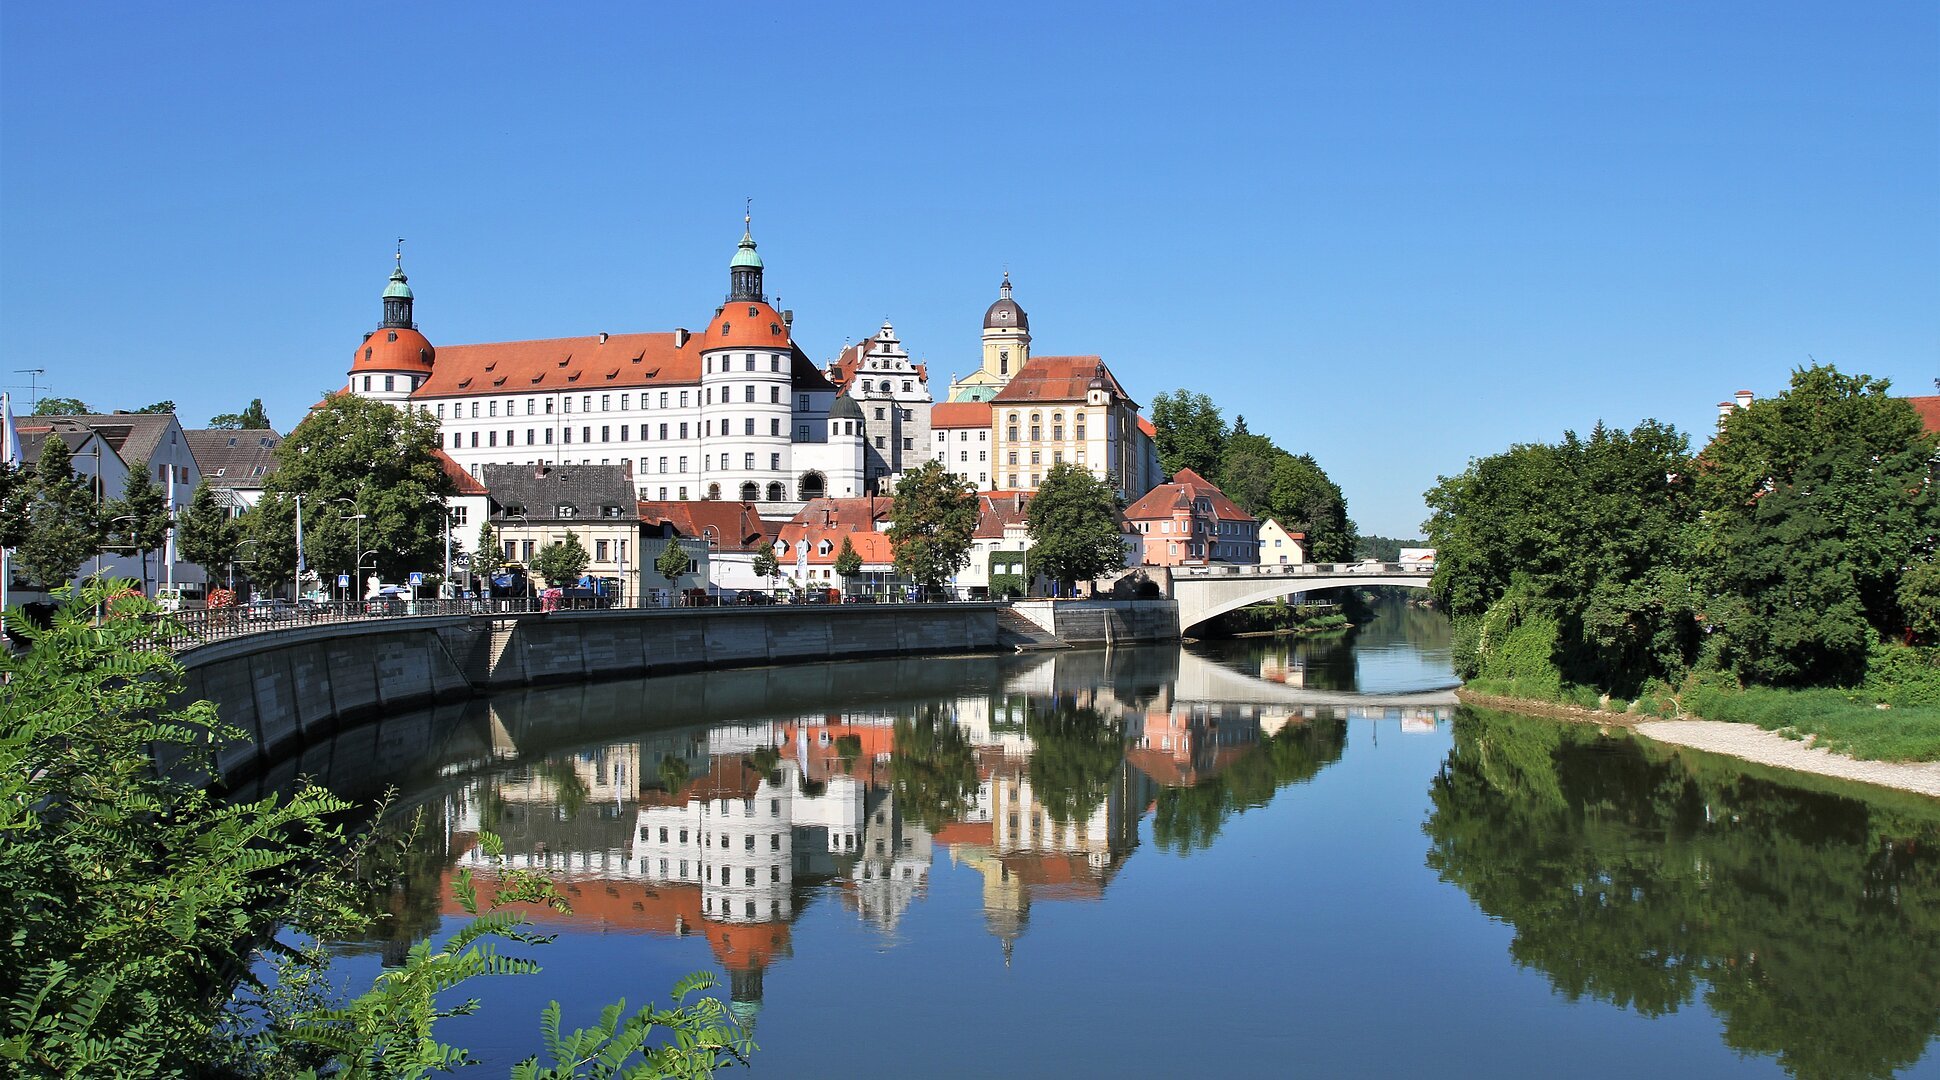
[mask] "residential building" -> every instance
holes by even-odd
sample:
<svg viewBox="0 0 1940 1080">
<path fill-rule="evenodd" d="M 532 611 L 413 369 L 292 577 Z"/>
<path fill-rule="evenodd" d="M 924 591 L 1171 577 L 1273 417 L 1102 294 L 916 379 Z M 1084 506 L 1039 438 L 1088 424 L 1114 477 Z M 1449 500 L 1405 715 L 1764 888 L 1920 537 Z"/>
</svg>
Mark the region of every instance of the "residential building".
<svg viewBox="0 0 1940 1080">
<path fill-rule="evenodd" d="M 1270 566 L 1299 565 L 1308 562 L 1306 533 L 1289 531 L 1275 519 L 1268 519 L 1259 525 L 1259 565 Z"/>
<path fill-rule="evenodd" d="M 985 401 L 940 402 L 931 408 L 932 458 L 980 492 L 994 489 L 993 478 L 996 474 L 991 458 L 992 406 Z"/>
<path fill-rule="evenodd" d="M 238 514 L 257 505 L 263 495 L 267 478 L 277 467 L 275 451 L 284 437 L 270 429 L 189 429 L 183 433 L 199 469 L 201 481 L 209 486 L 221 504 Z"/>
<path fill-rule="evenodd" d="M 700 573 L 700 581 L 716 590 L 766 589 L 771 583 L 755 574 L 753 564 L 756 555 L 773 544 L 779 525 L 760 516 L 755 503 L 648 501 L 637 505 L 642 527 L 642 555 L 649 584 L 658 586 L 666 583 L 654 567 L 668 542 L 686 543 Z"/>
<path fill-rule="evenodd" d="M 1138 407 L 1098 356 L 1032 357 L 991 400 L 994 485 L 1003 490 L 1035 490 L 1051 467 L 1060 463 L 1071 463 L 1112 481 L 1122 497 L 1133 501 L 1152 489 L 1159 479 L 1155 441 L 1140 422 Z"/>
<path fill-rule="evenodd" d="M 932 402 L 925 365 L 912 362 L 887 319 L 875 335 L 845 350 L 826 372 L 839 394 L 853 399 L 864 422 L 864 493 L 886 493 L 893 489 L 894 478 L 928 458 Z"/>
<path fill-rule="evenodd" d="M 505 560 L 531 568 L 538 551 L 573 534 L 589 554 L 585 575 L 619 582 L 617 602 L 630 604 L 640 595 L 641 571 L 636 548 L 640 537 L 640 520 L 630 478 L 621 466 L 483 465 L 477 478 L 489 494 L 490 519 L 498 535 Z"/>
<path fill-rule="evenodd" d="M 1125 519 L 1143 539 L 1143 565 L 1168 566 L 1222 564 L 1259 565 L 1260 553 L 1260 529 L 1258 521 L 1237 507 L 1222 491 L 1192 470 L 1182 468 L 1170 483 L 1157 486 L 1125 510 Z"/>
</svg>

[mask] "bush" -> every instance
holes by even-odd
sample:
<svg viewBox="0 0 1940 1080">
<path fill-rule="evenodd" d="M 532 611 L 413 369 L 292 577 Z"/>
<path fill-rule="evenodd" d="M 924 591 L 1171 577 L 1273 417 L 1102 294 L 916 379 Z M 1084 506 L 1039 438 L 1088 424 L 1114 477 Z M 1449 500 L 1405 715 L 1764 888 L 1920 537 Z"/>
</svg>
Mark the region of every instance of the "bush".
<svg viewBox="0 0 1940 1080">
<path fill-rule="evenodd" d="M 1865 676 L 1858 690 L 1864 699 L 1897 707 L 1920 706 L 1940 706 L 1940 648 L 1877 644 L 1869 653 Z"/>
</svg>

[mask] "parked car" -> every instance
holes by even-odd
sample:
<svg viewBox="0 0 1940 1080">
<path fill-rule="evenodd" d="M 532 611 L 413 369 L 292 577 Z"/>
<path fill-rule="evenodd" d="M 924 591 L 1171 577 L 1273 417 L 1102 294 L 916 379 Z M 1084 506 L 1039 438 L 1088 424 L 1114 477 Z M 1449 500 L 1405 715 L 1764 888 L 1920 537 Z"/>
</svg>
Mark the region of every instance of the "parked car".
<svg viewBox="0 0 1940 1080">
<path fill-rule="evenodd" d="M 735 603 L 741 606 L 754 606 L 773 605 L 776 601 L 772 596 L 764 592 L 753 590 L 742 590 L 737 595 Z"/>
<path fill-rule="evenodd" d="M 259 598 L 249 602 L 243 609 L 244 618 L 251 620 L 264 620 L 285 619 L 294 617 L 298 609 L 291 601 L 281 598 Z"/>
<path fill-rule="evenodd" d="M 875 604 L 878 602 L 875 596 L 867 594 L 850 594 L 844 596 L 841 602 L 844 604 Z"/>
</svg>

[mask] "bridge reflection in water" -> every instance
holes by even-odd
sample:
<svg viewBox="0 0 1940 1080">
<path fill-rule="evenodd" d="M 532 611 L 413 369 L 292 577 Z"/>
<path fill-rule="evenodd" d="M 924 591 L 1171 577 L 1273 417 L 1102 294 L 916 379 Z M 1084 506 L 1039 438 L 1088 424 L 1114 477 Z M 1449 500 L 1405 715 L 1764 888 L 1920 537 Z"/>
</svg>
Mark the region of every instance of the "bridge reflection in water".
<svg viewBox="0 0 1940 1080">
<path fill-rule="evenodd" d="M 389 914 L 369 942 L 393 962 L 455 909 L 449 897 L 452 874 L 489 866 L 477 838 L 486 829 L 503 837 L 507 864 L 553 875 L 573 907 L 573 931 L 703 936 L 728 978 L 735 1011 L 752 1021 L 769 965 L 791 952 L 792 927 L 806 905 L 826 896 L 892 939 L 910 907 L 924 898 L 934 854 L 981 874 L 984 924 L 1007 964 L 1037 904 L 1098 899 L 1140 843 L 1139 822 L 1150 813 L 1156 845 L 1180 852 L 1208 846 L 1230 817 L 1266 803 L 1283 786 L 1309 780 L 1342 756 L 1348 721 L 1375 716 L 1427 731 L 1453 714 L 1448 693 L 1369 699 L 1294 688 L 1170 648 L 842 664 L 706 674 L 511 693 L 465 707 L 392 718 L 312 751 L 299 766 L 353 797 L 395 783 L 426 818 Z"/>
</svg>

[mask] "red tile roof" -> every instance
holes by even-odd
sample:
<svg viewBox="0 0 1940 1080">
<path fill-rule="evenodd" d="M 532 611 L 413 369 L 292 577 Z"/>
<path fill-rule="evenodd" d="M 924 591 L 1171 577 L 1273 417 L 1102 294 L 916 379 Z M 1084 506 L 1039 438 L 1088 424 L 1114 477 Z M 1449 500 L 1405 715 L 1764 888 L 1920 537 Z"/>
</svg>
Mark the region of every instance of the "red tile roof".
<svg viewBox="0 0 1940 1080">
<path fill-rule="evenodd" d="M 1025 524 L 1032 492 L 1020 491 L 993 491 L 979 494 L 978 521 L 972 536 L 977 539 L 1002 539 L 1008 526 Z"/>
<path fill-rule="evenodd" d="M 1927 432 L 1932 433 L 1940 432 L 1940 396 L 1924 396 L 1920 397 L 1911 397 L 1907 399 L 1919 415 Z"/>
<path fill-rule="evenodd" d="M 1255 521 L 1253 517 L 1239 508 L 1218 488 L 1190 469 L 1181 469 L 1170 483 L 1157 486 L 1126 509 L 1124 516 L 1131 520 L 1171 518 L 1176 510 L 1190 508 L 1192 498 L 1203 497 L 1210 499 L 1215 517 L 1220 520 L 1239 521 Z"/>
<path fill-rule="evenodd" d="M 454 494 L 462 496 L 485 496 L 489 494 L 485 486 L 472 476 L 461 466 L 441 449 L 433 449 L 432 453 L 440 468 L 452 481 L 454 488 Z"/>
<path fill-rule="evenodd" d="M 696 333 L 677 347 L 675 333 L 609 334 L 604 342 L 597 336 L 445 346 L 438 353 L 430 378 L 413 394 L 414 398 L 607 388 L 699 384 L 701 373 L 700 354 L 708 339 Z"/>
<path fill-rule="evenodd" d="M 1115 395 L 1126 399 L 1130 397 L 1098 356 L 1043 356 L 1030 358 L 1005 388 L 993 397 L 993 403 L 1000 404 L 1035 402 L 1071 402 L 1084 400 L 1091 380 L 1102 367 L 1106 385 Z"/>
<path fill-rule="evenodd" d="M 436 354 L 429 341 L 417 330 L 407 327 L 377 329 L 360 342 L 355 351 L 351 371 L 356 372 L 390 372 L 431 373 L 434 369 Z"/>
<path fill-rule="evenodd" d="M 873 530 L 853 530 L 840 527 L 826 528 L 818 523 L 812 525 L 794 521 L 781 527 L 778 539 L 788 545 L 787 552 L 779 557 L 784 569 L 793 564 L 802 545 L 806 544 L 808 549 L 807 564 L 813 566 L 831 566 L 840 555 L 843 541 L 848 540 L 864 563 L 871 565 L 888 565 L 894 562 L 894 549 L 887 535 Z M 827 541 L 827 551 L 823 550 L 823 541 Z"/>
<path fill-rule="evenodd" d="M 725 304 L 710 322 L 703 334 L 700 348 L 709 350 L 724 348 L 755 348 L 774 349 L 790 347 L 789 331 L 780 314 L 763 301 L 738 301 Z"/>
<path fill-rule="evenodd" d="M 856 498 L 822 498 L 811 500 L 790 520 L 797 524 L 812 523 L 816 526 L 851 531 L 873 530 L 881 523 L 888 521 L 894 501 L 884 497 L 860 497 Z"/>
<path fill-rule="evenodd" d="M 1142 434 L 1149 438 L 1156 439 L 1157 432 L 1155 427 L 1151 420 L 1142 415 L 1138 417 L 1138 428 Z"/>
<path fill-rule="evenodd" d="M 707 529 L 712 530 L 721 552 L 752 552 L 771 544 L 779 525 L 762 518 L 751 503 L 706 500 L 702 501 L 639 501 L 638 511 L 643 522 L 648 525 L 669 524 L 682 537 L 693 539 L 705 538 Z"/>
<path fill-rule="evenodd" d="M 933 405 L 931 409 L 931 426 L 933 430 L 964 428 L 989 428 L 992 420 L 992 408 L 989 402 L 944 402 Z"/>
</svg>

